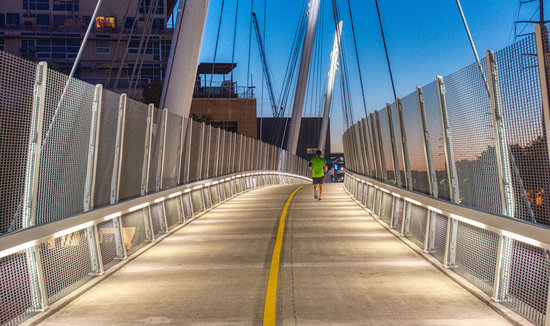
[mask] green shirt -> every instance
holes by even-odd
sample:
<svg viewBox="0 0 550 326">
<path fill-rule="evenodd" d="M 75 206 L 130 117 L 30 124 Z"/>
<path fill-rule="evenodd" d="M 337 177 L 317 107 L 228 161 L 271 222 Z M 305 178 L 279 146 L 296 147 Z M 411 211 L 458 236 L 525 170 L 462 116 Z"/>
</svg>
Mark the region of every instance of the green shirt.
<svg viewBox="0 0 550 326">
<path fill-rule="evenodd" d="M 312 177 L 314 178 L 323 177 L 324 175 L 324 166 L 326 162 L 326 160 L 320 157 L 315 157 L 309 162 L 311 162 L 312 168 Z"/>
</svg>

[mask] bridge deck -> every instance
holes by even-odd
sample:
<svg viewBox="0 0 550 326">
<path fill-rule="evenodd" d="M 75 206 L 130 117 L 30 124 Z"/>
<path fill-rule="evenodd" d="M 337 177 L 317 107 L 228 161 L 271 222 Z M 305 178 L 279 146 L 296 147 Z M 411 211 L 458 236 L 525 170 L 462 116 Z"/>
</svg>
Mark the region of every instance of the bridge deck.
<svg viewBox="0 0 550 326">
<path fill-rule="evenodd" d="M 346 195 L 341 184 L 327 184 L 324 201 L 313 201 L 310 185 L 296 193 L 288 211 L 280 265 L 277 299 L 277 320 L 283 324 L 317 325 L 324 324 L 383 325 L 509 325 L 501 316 L 448 278 L 389 233 Z M 252 191 L 227 202 L 170 236 L 44 321 L 43 325 L 116 325 L 145 324 L 256 325 L 262 323 L 268 277 L 278 224 L 283 206 L 295 186 L 275 186 Z"/>
</svg>

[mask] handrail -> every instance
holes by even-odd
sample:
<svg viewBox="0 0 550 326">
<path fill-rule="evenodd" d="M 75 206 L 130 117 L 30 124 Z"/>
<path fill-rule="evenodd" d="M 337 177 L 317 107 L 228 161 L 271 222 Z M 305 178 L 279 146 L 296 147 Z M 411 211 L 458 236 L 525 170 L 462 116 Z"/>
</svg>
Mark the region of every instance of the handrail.
<svg viewBox="0 0 550 326">
<path fill-rule="evenodd" d="M 161 203 L 165 200 L 196 190 L 244 177 L 259 175 L 278 175 L 304 179 L 310 181 L 311 179 L 300 175 L 277 171 L 256 171 L 248 172 L 234 173 L 218 177 L 198 181 L 128 200 L 122 202 L 83 213 L 67 218 L 46 224 L 32 227 L 8 234 L 4 236 L 0 236 L 0 258 L 5 257 L 16 252 L 29 248 L 39 243 L 81 230 L 86 228 L 138 210 L 146 207 L 150 205 Z"/>
<path fill-rule="evenodd" d="M 423 207 L 432 211 L 474 226 L 483 229 L 529 244 L 545 249 L 550 250 L 550 227 L 543 225 L 478 210 L 473 208 L 462 206 L 446 201 L 434 198 L 424 194 L 396 187 L 351 171 L 347 170 L 344 172 L 350 177 L 358 181 L 374 186 L 374 187 L 419 206 Z"/>
</svg>

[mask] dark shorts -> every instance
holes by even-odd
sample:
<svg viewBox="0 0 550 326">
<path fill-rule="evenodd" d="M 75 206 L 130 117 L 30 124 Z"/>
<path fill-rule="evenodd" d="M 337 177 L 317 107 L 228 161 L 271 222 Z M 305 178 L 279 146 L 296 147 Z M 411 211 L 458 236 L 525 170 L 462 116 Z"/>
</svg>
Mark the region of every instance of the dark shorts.
<svg viewBox="0 0 550 326">
<path fill-rule="evenodd" d="M 324 182 L 324 177 L 316 177 L 318 178 L 313 177 L 312 180 L 313 178 L 313 182 L 314 186 L 316 184 L 323 184 Z"/>
</svg>

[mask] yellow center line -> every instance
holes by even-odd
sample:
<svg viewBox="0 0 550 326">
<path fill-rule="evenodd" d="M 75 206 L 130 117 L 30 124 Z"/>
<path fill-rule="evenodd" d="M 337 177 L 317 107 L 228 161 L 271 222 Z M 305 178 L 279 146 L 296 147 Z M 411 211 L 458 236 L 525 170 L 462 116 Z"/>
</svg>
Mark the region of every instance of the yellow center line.
<svg viewBox="0 0 550 326">
<path fill-rule="evenodd" d="M 276 309 L 276 302 L 280 256 L 284 233 L 286 214 L 291 201 L 294 196 L 304 185 L 295 189 L 290 195 L 283 208 L 280 219 L 278 230 L 271 262 L 264 309 L 264 314 L 263 325 L 268 326 L 275 325 Z"/>
</svg>

